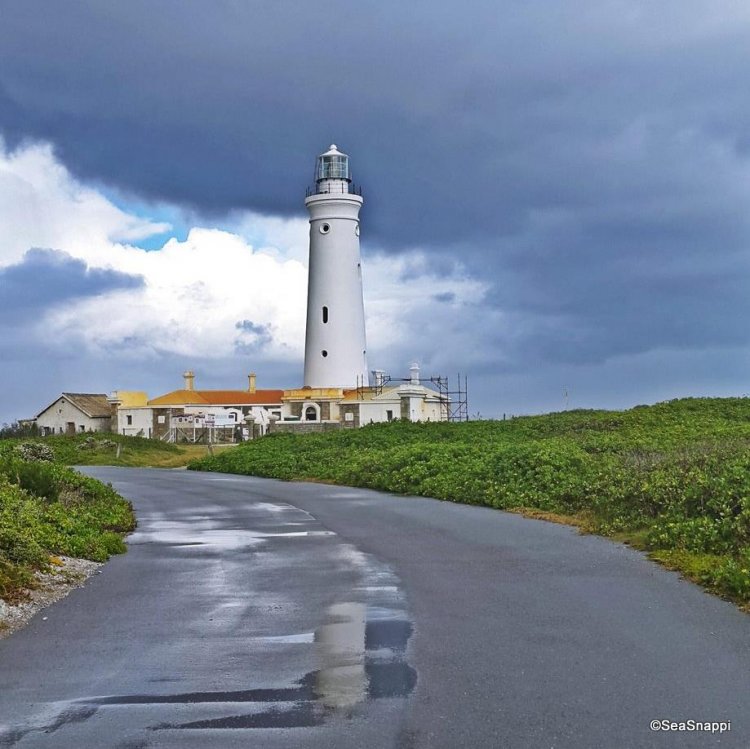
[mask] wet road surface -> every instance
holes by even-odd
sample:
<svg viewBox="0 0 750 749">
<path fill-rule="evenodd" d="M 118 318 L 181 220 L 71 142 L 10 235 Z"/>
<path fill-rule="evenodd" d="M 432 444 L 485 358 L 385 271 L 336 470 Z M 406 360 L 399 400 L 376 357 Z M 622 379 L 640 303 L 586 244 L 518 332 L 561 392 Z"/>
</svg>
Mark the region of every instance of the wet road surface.
<svg viewBox="0 0 750 749">
<path fill-rule="evenodd" d="M 346 488 L 190 472 L 96 467 L 85 471 L 109 482 L 135 503 L 139 521 L 127 554 L 113 559 L 82 588 L 37 616 L 27 628 L 0 642 L 0 747 L 72 749 L 145 749 L 149 747 L 402 747 L 406 749 L 472 747 L 750 747 L 750 617 L 621 546 L 562 527 L 481 508 Z M 652 720 L 731 722 L 725 733 L 651 731 Z"/>
</svg>

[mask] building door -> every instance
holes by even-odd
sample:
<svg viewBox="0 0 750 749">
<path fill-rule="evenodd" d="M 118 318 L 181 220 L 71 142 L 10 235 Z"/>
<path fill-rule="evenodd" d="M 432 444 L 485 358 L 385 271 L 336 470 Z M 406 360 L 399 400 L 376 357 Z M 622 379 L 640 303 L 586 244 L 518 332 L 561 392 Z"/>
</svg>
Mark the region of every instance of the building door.
<svg viewBox="0 0 750 749">
<path fill-rule="evenodd" d="M 75 423 L 73 422 L 67 422 L 66 425 L 66 434 L 71 435 L 71 434 L 75 434 Z"/>
</svg>

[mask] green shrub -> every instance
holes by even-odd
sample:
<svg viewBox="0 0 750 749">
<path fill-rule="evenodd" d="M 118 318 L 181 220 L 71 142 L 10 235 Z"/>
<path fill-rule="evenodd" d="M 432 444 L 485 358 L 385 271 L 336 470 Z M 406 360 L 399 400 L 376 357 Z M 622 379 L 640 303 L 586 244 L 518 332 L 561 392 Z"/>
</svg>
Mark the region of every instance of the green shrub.
<svg viewBox="0 0 750 749">
<path fill-rule="evenodd" d="M 585 519 L 586 527 L 603 534 L 623 533 L 643 539 L 646 546 L 715 589 L 748 602 L 746 549 L 750 548 L 750 399 L 729 399 L 685 399 L 617 412 L 579 410 L 500 421 L 413 424 L 406 422 L 373 425 L 360 429 L 308 435 L 281 434 L 246 443 L 232 450 L 191 463 L 191 469 L 247 474 L 285 479 L 313 479 L 507 509 L 524 508 Z M 686 568 L 697 557 L 713 560 L 699 576 Z"/>
<path fill-rule="evenodd" d="M 125 552 L 123 534 L 135 528 L 135 520 L 131 505 L 110 487 L 59 464 L 24 462 L 6 455 L 0 462 L 0 597 L 11 600 L 21 595 L 22 590 L 34 584 L 33 571 L 46 568 L 50 554 L 60 554 L 104 561 L 113 554 Z"/>
<path fill-rule="evenodd" d="M 12 477 L 16 478 L 20 487 L 39 498 L 51 502 L 57 501 L 60 493 L 60 487 L 56 477 L 48 464 L 40 463 L 24 463 L 14 465 Z"/>
<path fill-rule="evenodd" d="M 54 462 L 54 452 L 49 446 L 41 442 L 22 442 L 14 446 L 14 452 L 21 460 L 28 461 L 37 461 Z"/>
<path fill-rule="evenodd" d="M 735 557 L 726 558 L 713 576 L 712 582 L 717 589 L 730 595 L 740 600 L 750 600 L 750 548 L 745 548 Z"/>
</svg>

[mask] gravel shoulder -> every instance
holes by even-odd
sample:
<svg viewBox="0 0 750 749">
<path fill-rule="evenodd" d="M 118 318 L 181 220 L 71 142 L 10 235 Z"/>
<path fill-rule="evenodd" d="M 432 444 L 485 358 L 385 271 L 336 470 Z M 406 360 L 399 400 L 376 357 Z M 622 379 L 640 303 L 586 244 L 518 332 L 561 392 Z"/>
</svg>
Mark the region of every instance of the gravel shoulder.
<svg viewBox="0 0 750 749">
<path fill-rule="evenodd" d="M 65 556 L 57 556 L 49 571 L 36 573 L 38 587 L 30 591 L 27 600 L 12 605 L 0 600 L 0 640 L 25 626 L 38 612 L 66 596 L 73 590 L 82 586 L 88 578 L 102 567 L 102 563 Z"/>
</svg>

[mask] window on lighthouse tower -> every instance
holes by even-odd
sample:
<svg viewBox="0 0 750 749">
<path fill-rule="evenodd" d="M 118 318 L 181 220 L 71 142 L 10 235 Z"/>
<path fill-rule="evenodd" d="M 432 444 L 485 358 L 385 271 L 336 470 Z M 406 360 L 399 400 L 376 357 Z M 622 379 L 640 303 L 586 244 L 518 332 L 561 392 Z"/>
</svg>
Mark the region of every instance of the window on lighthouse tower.
<svg viewBox="0 0 750 749">
<path fill-rule="evenodd" d="M 329 311 L 327 306 L 323 306 L 322 309 L 322 320 L 323 324 L 328 323 L 329 315 Z"/>
</svg>

